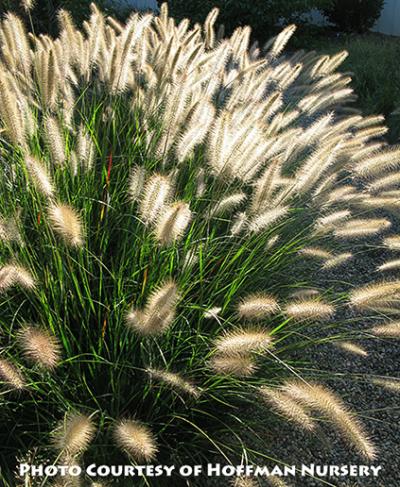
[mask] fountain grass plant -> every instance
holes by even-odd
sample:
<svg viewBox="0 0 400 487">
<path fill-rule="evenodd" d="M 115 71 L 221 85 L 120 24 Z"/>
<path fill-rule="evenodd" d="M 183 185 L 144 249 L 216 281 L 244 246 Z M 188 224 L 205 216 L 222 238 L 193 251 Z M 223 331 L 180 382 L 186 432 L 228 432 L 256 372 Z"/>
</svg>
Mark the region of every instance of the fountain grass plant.
<svg viewBox="0 0 400 487">
<path fill-rule="evenodd" d="M 361 312 L 385 308 L 395 311 L 400 291 L 397 281 L 366 283 L 366 288 L 313 290 L 308 270 L 319 259 L 322 273 L 351 259 L 369 239 L 387 231 L 392 223 L 386 216 L 374 215 L 376 208 L 398 206 L 398 194 L 385 179 L 400 162 L 400 150 L 385 148 L 380 136 L 386 132 L 380 117 L 364 118 L 347 107 L 353 96 L 348 77 L 335 71 L 345 57 L 345 52 L 331 57 L 299 52 L 289 56 L 281 56 L 295 27 L 290 26 L 263 48 L 249 46 L 249 27 L 238 29 L 229 39 L 221 38 L 214 30 L 217 10 L 211 12 L 204 26 L 190 27 L 188 20 L 176 25 L 164 6 L 159 17 L 133 14 L 125 25 L 106 17 L 93 5 L 91 19 L 79 31 L 66 11 L 59 11 L 60 33 L 57 38 L 27 33 L 21 20 L 9 13 L 0 24 L 0 323 L 1 323 L 1 455 L 3 485 L 15 485 L 14 468 L 21 461 L 88 465 L 155 462 L 180 465 L 184 463 L 208 463 L 216 454 L 227 463 L 256 462 L 260 453 L 245 439 L 255 435 L 259 424 L 248 411 L 255 404 L 264 405 L 266 421 L 277 415 L 308 431 L 317 432 L 326 423 L 367 461 L 377 455 L 374 446 L 355 414 L 311 375 L 299 369 L 316 340 L 307 338 L 307 327 L 319 325 L 323 341 L 338 339 L 333 331 L 339 309 L 350 306 Z M 22 485 L 86 485 L 84 479 L 20 479 Z M 168 479 L 143 479 L 143 485 L 168 485 Z M 297 362 L 293 354 L 304 351 L 304 360 Z M 206 480 L 189 479 L 190 486 Z"/>
</svg>

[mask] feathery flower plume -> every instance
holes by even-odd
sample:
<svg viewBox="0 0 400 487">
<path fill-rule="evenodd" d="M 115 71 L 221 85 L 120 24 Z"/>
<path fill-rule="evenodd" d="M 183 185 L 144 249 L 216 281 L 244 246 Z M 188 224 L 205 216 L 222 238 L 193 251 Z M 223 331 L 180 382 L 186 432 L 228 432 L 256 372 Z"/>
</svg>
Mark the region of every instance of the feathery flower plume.
<svg viewBox="0 0 400 487">
<path fill-rule="evenodd" d="M 317 320 L 328 319 L 333 316 L 335 310 L 333 306 L 329 304 L 316 300 L 311 299 L 305 299 L 303 300 L 298 300 L 288 304 L 284 309 L 285 314 L 292 318 L 296 320 Z"/>
<path fill-rule="evenodd" d="M 38 160 L 31 156 L 28 156 L 25 161 L 28 172 L 33 181 L 36 188 L 40 192 L 45 196 L 51 198 L 54 196 L 54 187 L 49 175 L 44 165 Z"/>
<path fill-rule="evenodd" d="M 269 52 L 271 55 L 277 57 L 283 50 L 290 39 L 294 33 L 297 27 L 293 24 L 288 26 L 279 33 L 276 37 L 272 46 Z"/>
<path fill-rule="evenodd" d="M 8 138 L 15 144 L 24 147 L 26 146 L 26 130 L 24 120 L 20 109 L 17 102 L 17 97 L 11 88 L 9 83 L 2 71 L 0 73 L 0 118 L 3 123 Z"/>
<path fill-rule="evenodd" d="M 371 157 L 372 156 L 367 157 L 366 159 L 356 163 L 354 167 L 355 172 L 364 177 L 378 176 L 384 174 L 386 170 L 398 167 L 400 164 L 400 147 L 394 147 L 380 152 Z"/>
<path fill-rule="evenodd" d="M 352 238 L 363 237 L 377 234 L 386 230 L 391 226 L 391 222 L 386 219 L 355 219 L 353 220 L 349 220 L 341 225 L 340 227 L 335 229 L 334 234 L 336 237 L 343 238 Z"/>
<path fill-rule="evenodd" d="M 371 192 L 377 192 L 385 190 L 398 188 L 400 181 L 400 172 L 397 172 L 375 179 L 368 184 L 368 187 Z"/>
<path fill-rule="evenodd" d="M 289 382 L 282 387 L 282 391 L 296 401 L 319 412 L 333 423 L 337 429 L 350 444 L 352 444 L 363 457 L 369 460 L 373 460 L 376 456 L 376 450 L 374 446 L 366 435 L 361 425 L 354 415 L 346 407 L 341 400 L 336 397 L 333 393 L 323 386 L 313 384 L 313 385 L 297 382 Z"/>
<path fill-rule="evenodd" d="M 138 200 L 142 192 L 145 183 L 146 175 L 146 170 L 143 166 L 139 166 L 135 165 L 131 171 L 129 182 L 128 192 L 130 200 L 134 202 Z"/>
<path fill-rule="evenodd" d="M 47 369 L 53 370 L 57 366 L 61 359 L 61 348 L 59 342 L 56 337 L 46 330 L 31 326 L 26 326 L 19 332 L 19 342 L 27 358 Z"/>
<path fill-rule="evenodd" d="M 61 204 L 55 205 L 56 204 L 49 206 L 49 217 L 53 230 L 60 235 L 64 239 L 66 243 L 74 247 L 80 247 L 84 244 L 83 235 L 82 224 L 79 216 L 74 209 L 66 205 Z"/>
<path fill-rule="evenodd" d="M 146 183 L 142 192 L 139 208 L 139 215 L 146 224 L 154 223 L 158 219 L 160 211 L 169 203 L 172 192 L 172 184 L 169 177 L 158 174 L 153 174 Z"/>
<path fill-rule="evenodd" d="M 400 259 L 393 259 L 395 260 L 390 260 L 379 266 L 377 266 L 376 270 L 379 271 L 386 271 L 400 268 Z"/>
<path fill-rule="evenodd" d="M 315 247 L 305 247 L 299 251 L 299 254 L 302 255 L 309 257 L 312 257 L 325 260 L 326 259 L 330 259 L 332 256 L 332 254 L 324 249 Z"/>
<path fill-rule="evenodd" d="M 56 448 L 73 457 L 84 452 L 89 446 L 94 437 L 96 429 L 91 418 L 82 414 L 73 414 L 66 417 L 59 425 L 53 433 L 54 444 Z"/>
<path fill-rule="evenodd" d="M 146 370 L 150 377 L 163 383 L 178 391 L 183 392 L 187 394 L 196 398 L 200 396 L 201 392 L 200 388 L 195 386 L 188 380 L 183 377 L 177 373 L 173 373 L 165 370 L 148 368 Z"/>
<path fill-rule="evenodd" d="M 254 374 L 257 369 L 254 358 L 249 354 L 240 354 L 236 353 L 232 355 L 223 354 L 215 354 L 210 361 L 210 365 L 213 370 L 217 373 L 223 375 L 231 375 L 239 377 L 248 377 Z"/>
<path fill-rule="evenodd" d="M 289 212 L 289 208 L 280 206 L 272 209 L 258 215 L 251 220 L 248 224 L 248 230 L 252 233 L 259 233 L 266 230 L 270 227 L 277 222 Z"/>
<path fill-rule="evenodd" d="M 399 379 L 379 378 L 372 378 L 371 381 L 374 384 L 382 387 L 394 392 L 400 392 L 400 381 Z"/>
<path fill-rule="evenodd" d="M 58 122 L 54 117 L 48 116 L 45 120 L 45 134 L 51 157 L 53 162 L 57 165 L 64 165 L 66 160 L 65 149 L 65 141 Z"/>
<path fill-rule="evenodd" d="M 79 161 L 85 169 L 90 170 L 93 165 L 95 154 L 95 147 L 92 139 L 83 126 L 81 125 L 79 128 L 77 143 L 77 156 Z"/>
<path fill-rule="evenodd" d="M 210 209 L 209 216 L 210 218 L 219 216 L 231 211 L 241 204 L 246 199 L 246 195 L 241 192 L 240 193 L 236 193 L 223 198 L 218 202 Z"/>
<path fill-rule="evenodd" d="M 26 384 L 23 376 L 20 370 L 16 366 L 6 359 L 0 359 L 0 376 L 1 380 L 5 382 L 9 386 L 16 390 L 21 390 L 25 388 Z"/>
<path fill-rule="evenodd" d="M 350 298 L 350 304 L 356 308 L 362 310 L 375 309 L 384 308 L 388 306 L 395 306 L 400 304 L 400 281 L 390 281 L 386 282 L 380 282 L 366 285 L 360 288 L 351 291 L 349 298 Z"/>
<path fill-rule="evenodd" d="M 172 323 L 175 317 L 175 310 L 179 295 L 176 284 L 172 280 L 165 283 L 154 291 L 150 296 L 144 310 L 138 310 L 134 309 L 129 312 L 126 318 L 127 325 L 142 335 L 155 335 L 163 333 Z"/>
<path fill-rule="evenodd" d="M 353 257 L 354 256 L 350 253 L 342 253 L 328 259 L 323 263 L 322 268 L 325 269 L 330 269 L 335 268 L 345 263 Z"/>
<path fill-rule="evenodd" d="M 215 348 L 217 352 L 228 355 L 237 354 L 241 354 L 253 352 L 261 352 L 272 347 L 272 337 L 265 331 L 257 328 L 249 329 L 240 328 L 236 330 L 226 332 L 215 340 Z"/>
<path fill-rule="evenodd" d="M 392 236 L 384 239 L 383 242 L 385 246 L 392 250 L 400 250 L 400 236 Z"/>
<path fill-rule="evenodd" d="M 325 216 L 319 218 L 316 222 L 316 228 L 318 232 L 322 233 L 328 232 L 338 224 L 346 220 L 351 216 L 351 212 L 348 210 L 339 210 L 341 211 L 336 211 Z"/>
<path fill-rule="evenodd" d="M 275 476 L 269 476 L 267 479 L 267 481 L 271 487 L 288 487 L 290 486 L 279 477 Z"/>
<path fill-rule="evenodd" d="M 341 342 L 337 343 L 337 347 L 338 347 L 347 352 L 364 357 L 368 357 L 368 352 L 365 350 L 360 346 L 352 342 L 342 341 L 344 342 Z"/>
<path fill-rule="evenodd" d="M 154 459 L 158 450 L 157 444 L 153 434 L 147 426 L 135 420 L 120 420 L 117 424 L 114 430 L 114 436 L 115 440 L 120 447 L 137 462 L 149 462 Z"/>
<path fill-rule="evenodd" d="M 35 280 L 29 271 L 20 266 L 16 265 L 7 265 L 0 268 L 0 293 L 7 291 L 10 288 L 17 285 L 28 290 L 34 289 L 36 284 L 35 285 Z"/>
<path fill-rule="evenodd" d="M 28 12 L 34 8 L 36 1 L 37 0 L 21 0 L 21 4 L 23 8 L 26 12 Z"/>
<path fill-rule="evenodd" d="M 155 237 L 161 245 L 171 245 L 182 237 L 192 218 L 192 213 L 187 203 L 180 201 L 178 201 L 164 208 L 157 222 L 155 229 Z"/>
<path fill-rule="evenodd" d="M 233 487 L 258 487 L 258 482 L 250 477 L 243 476 L 239 476 L 231 481 L 230 485 Z"/>
<path fill-rule="evenodd" d="M 375 335 L 385 337 L 391 337 L 396 338 L 400 337 L 400 323 L 399 321 L 395 321 L 387 324 L 382 325 L 373 327 L 370 331 Z"/>
<path fill-rule="evenodd" d="M 252 319 L 257 320 L 265 318 L 271 315 L 279 310 L 279 306 L 278 303 L 274 297 L 268 294 L 260 294 L 251 295 L 242 300 L 238 307 L 238 313 L 240 318 L 252 320 Z"/>
<path fill-rule="evenodd" d="M 315 429 L 315 425 L 314 421 L 307 410 L 289 396 L 278 390 L 275 390 L 264 386 L 259 389 L 260 397 L 273 408 L 276 412 L 284 417 L 291 422 L 296 424 L 307 431 L 311 431 Z"/>
</svg>

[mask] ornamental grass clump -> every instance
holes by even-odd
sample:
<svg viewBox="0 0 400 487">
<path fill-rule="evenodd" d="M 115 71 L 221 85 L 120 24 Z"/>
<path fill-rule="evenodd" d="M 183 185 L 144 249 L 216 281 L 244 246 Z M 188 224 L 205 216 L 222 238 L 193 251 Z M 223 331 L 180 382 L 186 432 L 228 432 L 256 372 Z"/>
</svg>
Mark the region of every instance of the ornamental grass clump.
<svg viewBox="0 0 400 487">
<path fill-rule="evenodd" d="M 300 380 L 292 353 L 316 342 L 305 339 L 308 328 L 317 327 L 325 342 L 337 337 L 332 330 L 342 308 L 362 313 L 384 311 L 386 318 L 399 310 L 400 284 L 393 280 L 366 282 L 361 288 L 314 289 L 311 280 L 317 265 L 322 275 L 354 258 L 368 239 L 384 238 L 384 245 L 396 252 L 398 235 L 390 237 L 390 216 L 375 215 L 376 208 L 389 197 L 398 178 L 400 151 L 385 147 L 379 136 L 385 131 L 380 117 L 363 118 L 347 105 L 353 98 L 348 78 L 336 72 L 346 53 L 329 57 L 306 52 L 280 55 L 295 28 L 290 26 L 263 48 L 249 45 L 250 28 L 238 28 L 229 39 L 215 33 L 216 10 L 212 11 L 204 26 L 173 23 L 164 4 L 159 16 L 133 14 L 124 25 L 104 15 L 93 4 L 90 19 L 78 30 L 67 11 L 58 12 L 60 32 L 57 38 L 27 32 L 22 20 L 8 13 L 0 23 L 0 299 L 2 396 L 0 442 L 8 445 L 1 458 L 3 483 L 13 485 L 14 464 L 34 451 L 53 462 L 62 457 L 67 464 L 146 462 L 173 464 L 207 462 L 217 454 L 227 462 L 257 461 L 254 444 L 246 445 L 246 436 L 258 426 L 248 407 L 263 407 L 266 424 L 278 416 L 308 431 L 318 430 L 321 417 L 359 454 L 371 460 L 375 455 L 373 444 L 356 417 L 334 394 L 312 380 L 309 372 Z M 376 335 L 398 335 L 398 327 L 389 323 L 372 330 Z M 237 485 L 252 484 L 251 479 L 237 479 Z"/>
</svg>

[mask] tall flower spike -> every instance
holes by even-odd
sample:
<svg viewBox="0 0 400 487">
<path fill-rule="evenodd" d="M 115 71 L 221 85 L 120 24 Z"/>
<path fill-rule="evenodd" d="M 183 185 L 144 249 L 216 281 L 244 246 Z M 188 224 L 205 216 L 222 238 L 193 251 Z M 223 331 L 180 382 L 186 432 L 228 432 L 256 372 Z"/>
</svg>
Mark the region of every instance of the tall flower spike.
<svg viewBox="0 0 400 487">
<path fill-rule="evenodd" d="M 169 177 L 158 174 L 154 174 L 149 178 L 144 187 L 141 198 L 139 208 L 139 215 L 146 224 L 150 224 L 155 222 L 159 216 L 160 211 L 169 203 L 172 192 L 172 184 Z"/>
<path fill-rule="evenodd" d="M 59 343 L 55 336 L 51 334 L 47 331 L 33 326 L 26 326 L 19 332 L 19 343 L 24 352 L 25 356 L 30 360 L 46 369 L 52 370 L 58 365 L 61 359 L 61 348 Z"/>
<path fill-rule="evenodd" d="M 34 289 L 36 285 L 35 280 L 31 274 L 28 270 L 20 266 L 11 264 L 13 265 L 7 265 L 0 268 L 0 293 L 7 291 L 10 288 L 17 285 L 28 290 Z"/>
<path fill-rule="evenodd" d="M 229 355 L 234 354 L 239 354 L 253 352 L 261 352 L 272 347 L 272 338 L 268 333 L 260 329 L 255 328 L 253 329 L 247 329 L 242 328 L 228 332 L 218 338 L 215 342 L 215 348 L 218 352 Z"/>
<path fill-rule="evenodd" d="M 296 424 L 305 430 L 310 431 L 315 430 L 315 423 L 307 410 L 287 395 L 280 391 L 265 387 L 261 387 L 259 391 L 261 398 L 275 410 L 279 414 L 285 417 L 289 421 Z"/>
<path fill-rule="evenodd" d="M 92 420 L 88 416 L 81 414 L 73 414 L 66 417 L 58 427 L 53 434 L 54 442 L 55 447 L 65 453 L 73 457 L 86 451 L 94 437 L 96 430 Z"/>
<path fill-rule="evenodd" d="M 192 218 L 192 214 L 188 204 L 184 202 L 176 202 L 164 208 L 156 224 L 155 233 L 156 238 L 161 245 L 171 245 L 182 237 Z"/>
<path fill-rule="evenodd" d="M 250 354 L 244 353 L 243 354 L 235 353 L 231 355 L 223 353 L 221 354 L 215 354 L 210 361 L 210 367 L 217 373 L 223 375 L 231 375 L 239 377 L 248 377 L 252 375 L 256 372 L 257 368 L 254 357 Z"/>
<path fill-rule="evenodd" d="M 274 297 L 268 294 L 258 293 L 260 294 L 251 295 L 247 297 L 240 303 L 238 307 L 238 311 L 239 317 L 243 319 L 256 320 L 262 319 L 267 317 L 273 314 L 279 310 L 279 306 L 278 303 Z"/>
<path fill-rule="evenodd" d="M 127 325 L 133 329 L 141 335 L 157 335 L 165 332 L 172 323 L 175 317 L 175 310 L 179 295 L 176 284 L 172 280 L 166 282 L 154 291 L 150 296 L 144 309 L 140 310 L 132 309 L 127 315 L 126 319 Z"/>
<path fill-rule="evenodd" d="M 50 206 L 49 211 L 49 216 L 52 227 L 55 232 L 62 236 L 66 243 L 74 247 L 80 247 L 84 244 L 82 225 L 80 218 L 74 209 L 66 205 L 59 204 Z"/>
<path fill-rule="evenodd" d="M 376 456 L 376 450 L 374 446 L 366 435 L 361 425 L 354 415 L 346 407 L 341 400 L 325 387 L 319 385 L 296 382 L 289 382 L 282 387 L 283 392 L 288 395 L 294 400 L 320 413 L 333 423 L 335 427 L 350 444 L 352 444 L 363 457 L 369 460 L 373 460 Z"/>
<path fill-rule="evenodd" d="M 146 169 L 142 166 L 134 166 L 131 171 L 128 190 L 129 198 L 132 201 L 138 201 L 143 189 L 145 183 L 146 175 Z"/>
<path fill-rule="evenodd" d="M 200 396 L 201 390 L 179 374 L 160 369 L 156 369 L 148 368 L 147 371 L 151 378 L 156 380 L 169 386 L 173 389 L 177 390 L 177 392 L 182 392 L 188 395 L 196 398 Z"/>
<path fill-rule="evenodd" d="M 44 165 L 39 161 L 33 157 L 26 157 L 26 166 L 29 174 L 32 179 L 37 190 L 47 197 L 52 198 L 54 195 L 54 187 L 49 175 Z"/>
<path fill-rule="evenodd" d="M 292 318 L 296 320 L 319 320 L 331 318 L 334 313 L 334 308 L 332 305 L 313 299 L 306 299 L 300 300 L 300 299 L 286 305 L 284 310 L 285 314 Z"/>
<path fill-rule="evenodd" d="M 0 359 L 0 376 L 1 380 L 5 382 L 9 386 L 16 390 L 20 390 L 24 389 L 26 385 L 25 380 L 20 370 L 16 366 L 6 359 Z"/>
<path fill-rule="evenodd" d="M 149 462 L 154 459 L 158 450 L 157 444 L 154 436 L 150 429 L 145 425 L 135 420 L 120 420 L 117 424 L 114 430 L 114 436 L 115 440 L 120 447 L 137 462 Z"/>
<path fill-rule="evenodd" d="M 53 117 L 48 117 L 45 121 L 45 134 L 51 157 L 55 165 L 63 165 L 66 159 L 65 150 L 65 143 L 63 135 L 58 121 Z"/>
</svg>

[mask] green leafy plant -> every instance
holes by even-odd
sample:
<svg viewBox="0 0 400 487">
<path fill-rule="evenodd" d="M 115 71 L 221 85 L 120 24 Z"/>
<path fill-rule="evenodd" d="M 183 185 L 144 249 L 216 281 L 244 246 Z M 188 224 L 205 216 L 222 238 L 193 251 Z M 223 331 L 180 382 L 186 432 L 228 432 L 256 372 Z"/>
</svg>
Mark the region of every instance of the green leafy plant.
<svg viewBox="0 0 400 487">
<path fill-rule="evenodd" d="M 375 458 L 375 447 L 354 413 L 309 373 L 299 374 L 294 355 L 319 341 L 306 336 L 313 323 L 325 333 L 321 341 L 338 340 L 333 321 L 342 307 L 369 313 L 379 309 L 387 316 L 398 309 L 400 286 L 397 281 L 374 282 L 361 288 L 314 290 L 308 276 L 315 260 L 320 261 L 323 272 L 346 263 L 366 240 L 390 229 L 390 219 L 373 214 L 376 208 L 397 208 L 398 148 L 385 148 L 379 138 L 386 130 L 380 117 L 348 116 L 346 102 L 352 99 L 349 78 L 335 72 L 347 53 L 324 57 L 301 52 L 285 58 L 280 56 L 295 27 L 290 26 L 270 42 L 266 53 L 249 47 L 250 29 L 241 27 L 228 39 L 219 38 L 214 29 L 218 10 L 211 11 L 202 29 L 185 21 L 176 26 L 163 5 L 160 17 L 132 15 L 125 25 L 107 18 L 93 4 L 91 18 L 79 31 L 66 11 L 59 12 L 60 37 L 28 36 L 20 19 L 11 13 L 1 22 L 0 118 L 1 122 L 0 207 L 0 296 L 2 408 L 0 434 L 3 485 L 15 485 L 14 466 L 22 460 L 32 463 L 54 462 L 70 465 L 158 462 L 162 464 L 202 463 L 219 454 L 225 462 L 258 461 L 253 439 L 259 422 L 245 413 L 249 406 L 266 405 L 266 417 L 280 416 L 307 430 L 318 432 L 322 418 L 365 459 Z M 79 484 L 85 479 L 59 478 L 54 485 Z M 143 479 L 143 485 L 162 485 L 163 479 Z M 116 479 L 121 485 L 131 485 L 132 479 Z M 19 481 L 36 485 L 29 475 Z M 173 485 L 187 482 L 176 477 Z"/>
<path fill-rule="evenodd" d="M 332 5 L 324 8 L 324 13 L 328 20 L 334 24 L 339 30 L 346 32 L 366 32 L 371 29 L 380 16 L 384 4 L 384 0 L 334 0 Z"/>
</svg>

